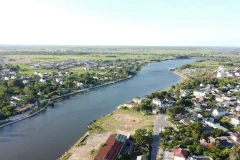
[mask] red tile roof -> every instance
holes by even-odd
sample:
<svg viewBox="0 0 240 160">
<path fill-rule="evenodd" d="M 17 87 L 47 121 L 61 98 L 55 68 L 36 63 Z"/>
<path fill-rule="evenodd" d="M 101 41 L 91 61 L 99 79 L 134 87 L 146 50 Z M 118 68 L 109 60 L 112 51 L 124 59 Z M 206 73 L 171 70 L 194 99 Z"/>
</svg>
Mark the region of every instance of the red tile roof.
<svg viewBox="0 0 240 160">
<path fill-rule="evenodd" d="M 181 148 L 177 149 L 175 149 L 174 152 L 174 156 L 186 158 L 188 154 L 188 151 L 185 150 Z"/>
<path fill-rule="evenodd" d="M 111 135 L 105 143 L 105 144 L 101 149 L 94 159 L 95 160 L 115 160 L 117 157 L 123 145 L 123 142 L 116 140 L 116 138 L 117 134 L 112 134 L 114 135 Z"/>
</svg>

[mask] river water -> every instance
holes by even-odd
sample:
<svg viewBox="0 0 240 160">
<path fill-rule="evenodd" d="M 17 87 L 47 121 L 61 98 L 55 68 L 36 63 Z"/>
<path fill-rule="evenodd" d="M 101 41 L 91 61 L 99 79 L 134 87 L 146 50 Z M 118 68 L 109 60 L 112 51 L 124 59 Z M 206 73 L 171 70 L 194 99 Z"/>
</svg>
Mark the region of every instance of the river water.
<svg viewBox="0 0 240 160">
<path fill-rule="evenodd" d="M 35 116 L 17 123 L 4 127 L 0 129 L 0 160 L 53 160 L 58 158 L 74 144 L 87 130 L 87 125 L 94 120 L 115 110 L 118 105 L 130 100 L 137 96 L 142 97 L 150 93 L 161 89 L 165 89 L 179 82 L 181 78 L 167 69 L 178 67 L 184 64 L 193 62 L 197 59 L 182 59 L 180 60 L 171 60 L 160 62 L 156 62 L 146 65 L 137 75 L 131 79 L 83 93 L 77 95 L 71 98 L 57 104 L 53 107 L 50 107 L 46 110 Z"/>
</svg>

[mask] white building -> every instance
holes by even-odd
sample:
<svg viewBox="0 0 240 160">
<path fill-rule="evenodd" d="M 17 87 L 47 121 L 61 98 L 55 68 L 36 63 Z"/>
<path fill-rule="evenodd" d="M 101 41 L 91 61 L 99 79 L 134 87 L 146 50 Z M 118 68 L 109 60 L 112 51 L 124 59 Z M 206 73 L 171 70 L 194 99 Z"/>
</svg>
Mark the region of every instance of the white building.
<svg viewBox="0 0 240 160">
<path fill-rule="evenodd" d="M 224 66 L 219 66 L 217 73 L 217 77 L 220 78 L 222 78 L 227 77 L 228 73 L 227 75 L 226 70 Z"/>
<path fill-rule="evenodd" d="M 240 125 L 240 117 L 232 117 L 231 120 L 231 124 L 236 125 Z"/>
<path fill-rule="evenodd" d="M 154 98 L 153 100 L 152 98 L 152 103 L 156 105 L 157 106 L 161 106 L 162 103 L 160 99 L 156 98 Z"/>
<path fill-rule="evenodd" d="M 199 97 L 203 97 L 207 95 L 205 91 L 197 90 L 196 89 L 193 93 L 194 96 Z"/>
<path fill-rule="evenodd" d="M 39 81 L 39 82 L 44 83 L 46 83 L 46 80 L 41 78 Z"/>
<path fill-rule="evenodd" d="M 25 85 L 29 83 L 29 80 L 23 80 L 23 84 Z"/>
</svg>

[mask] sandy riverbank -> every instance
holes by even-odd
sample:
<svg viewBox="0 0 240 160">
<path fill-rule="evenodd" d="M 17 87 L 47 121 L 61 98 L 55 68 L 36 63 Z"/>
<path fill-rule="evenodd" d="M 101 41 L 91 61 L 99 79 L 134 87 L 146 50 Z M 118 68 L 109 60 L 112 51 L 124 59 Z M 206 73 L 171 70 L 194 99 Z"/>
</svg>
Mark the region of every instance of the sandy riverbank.
<svg viewBox="0 0 240 160">
<path fill-rule="evenodd" d="M 91 133 L 88 132 L 79 139 L 75 145 L 70 148 L 68 152 L 65 153 L 62 157 L 68 153 L 72 154 L 69 159 L 70 160 L 89 160 L 93 159 L 94 155 L 92 155 L 89 153 L 93 150 L 98 150 L 101 144 L 105 143 L 105 142 L 111 134 L 118 133 L 126 135 L 130 134 L 134 134 L 136 129 L 143 128 L 152 128 L 153 123 L 156 117 L 155 115 L 143 116 L 140 112 L 136 111 L 132 111 L 127 109 L 125 110 L 121 109 L 117 109 L 117 110 L 97 120 L 97 125 L 103 129 L 103 131 L 99 133 L 95 132 Z M 87 136 L 85 135 L 88 135 L 85 145 L 79 146 L 80 142 Z"/>
</svg>

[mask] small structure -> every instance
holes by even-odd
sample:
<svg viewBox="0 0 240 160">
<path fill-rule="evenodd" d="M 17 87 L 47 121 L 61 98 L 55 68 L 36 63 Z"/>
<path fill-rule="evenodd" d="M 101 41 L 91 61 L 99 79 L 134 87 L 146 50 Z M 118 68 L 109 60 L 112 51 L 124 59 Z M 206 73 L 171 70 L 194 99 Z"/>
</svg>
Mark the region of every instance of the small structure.
<svg viewBox="0 0 240 160">
<path fill-rule="evenodd" d="M 188 155 L 188 151 L 181 148 L 177 148 L 179 149 L 175 149 L 174 152 L 174 160 L 186 160 Z"/>
</svg>

